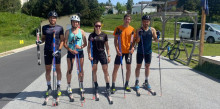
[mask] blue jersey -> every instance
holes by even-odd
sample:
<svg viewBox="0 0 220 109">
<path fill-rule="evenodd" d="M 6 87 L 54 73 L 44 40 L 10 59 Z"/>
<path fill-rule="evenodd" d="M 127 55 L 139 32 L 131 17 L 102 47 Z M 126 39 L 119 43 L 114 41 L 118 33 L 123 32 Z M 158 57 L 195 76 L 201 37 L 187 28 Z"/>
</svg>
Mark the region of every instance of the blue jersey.
<svg viewBox="0 0 220 109">
<path fill-rule="evenodd" d="M 73 34 L 71 29 L 69 29 L 68 43 L 69 44 L 68 47 L 73 50 L 75 50 L 75 45 L 82 46 L 82 37 L 83 39 L 82 35 L 81 31 L 82 30 L 78 29 L 78 33 L 77 34 Z M 77 51 L 82 51 L 82 49 L 77 49 Z"/>
<path fill-rule="evenodd" d="M 152 53 L 152 49 L 151 46 L 152 46 L 152 37 L 153 37 L 152 31 L 151 31 L 151 27 L 149 27 L 149 29 L 147 31 L 144 31 L 142 28 L 139 32 L 138 34 L 139 34 L 139 37 L 142 37 L 142 39 L 140 38 L 140 40 L 138 44 L 138 49 L 137 49 L 137 53 L 139 53 L 139 54 L 143 54 L 143 49 L 142 49 L 142 39 L 143 39 L 143 44 L 144 45 L 143 48 L 144 48 L 144 54 L 151 54 Z"/>
<path fill-rule="evenodd" d="M 58 50 L 60 45 L 60 35 L 64 35 L 63 27 L 58 25 L 53 26 L 47 25 L 46 25 L 42 27 L 42 32 L 44 36 L 45 34 L 45 45 L 44 50 L 53 51 L 53 34 L 55 30 L 55 49 Z"/>
</svg>

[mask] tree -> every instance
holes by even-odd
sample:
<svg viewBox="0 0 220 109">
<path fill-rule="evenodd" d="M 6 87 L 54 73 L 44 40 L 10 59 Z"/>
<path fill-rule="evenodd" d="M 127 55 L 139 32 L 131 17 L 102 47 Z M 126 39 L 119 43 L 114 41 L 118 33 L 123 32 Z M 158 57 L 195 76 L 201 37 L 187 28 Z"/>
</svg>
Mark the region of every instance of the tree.
<svg viewBox="0 0 220 109">
<path fill-rule="evenodd" d="M 0 5 L 1 3 L 0 7 L 0 11 L 10 12 L 13 13 L 18 10 L 20 10 L 21 6 L 21 4 L 20 0 L 0 0 Z"/>
<path fill-rule="evenodd" d="M 178 0 L 177 7 L 179 8 L 183 7 L 184 10 L 193 11 L 199 11 L 200 4 L 200 0 Z"/>
<path fill-rule="evenodd" d="M 117 2 L 116 7 L 114 7 L 118 10 L 118 14 L 121 14 L 122 12 L 122 7 L 120 3 L 121 2 Z"/>
<path fill-rule="evenodd" d="M 131 14 L 133 4 L 133 0 L 128 0 L 126 6 L 128 13 L 129 14 Z"/>
</svg>

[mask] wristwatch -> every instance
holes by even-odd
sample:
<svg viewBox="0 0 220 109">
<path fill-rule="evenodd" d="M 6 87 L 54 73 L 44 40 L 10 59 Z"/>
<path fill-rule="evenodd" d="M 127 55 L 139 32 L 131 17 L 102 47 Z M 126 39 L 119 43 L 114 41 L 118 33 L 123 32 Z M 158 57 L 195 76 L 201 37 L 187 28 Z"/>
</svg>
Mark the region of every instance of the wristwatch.
<svg viewBox="0 0 220 109">
<path fill-rule="evenodd" d="M 108 57 L 111 57 L 111 55 L 108 55 Z"/>
</svg>

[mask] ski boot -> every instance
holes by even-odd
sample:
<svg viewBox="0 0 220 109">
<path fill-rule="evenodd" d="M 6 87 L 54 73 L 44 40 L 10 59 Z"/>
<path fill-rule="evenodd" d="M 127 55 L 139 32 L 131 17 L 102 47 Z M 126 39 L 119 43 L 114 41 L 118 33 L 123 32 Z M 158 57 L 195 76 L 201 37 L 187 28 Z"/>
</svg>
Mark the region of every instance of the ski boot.
<svg viewBox="0 0 220 109">
<path fill-rule="evenodd" d="M 156 96 L 156 92 L 152 90 L 150 84 L 148 82 L 144 82 L 143 85 L 144 88 L 154 96 Z"/>
</svg>

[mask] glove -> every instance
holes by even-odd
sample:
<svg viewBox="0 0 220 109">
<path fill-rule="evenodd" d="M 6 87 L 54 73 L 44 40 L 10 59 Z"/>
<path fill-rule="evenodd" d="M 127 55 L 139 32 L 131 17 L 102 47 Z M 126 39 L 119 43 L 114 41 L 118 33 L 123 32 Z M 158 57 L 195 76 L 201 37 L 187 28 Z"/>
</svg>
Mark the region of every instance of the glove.
<svg viewBox="0 0 220 109">
<path fill-rule="evenodd" d="M 160 37 L 160 31 L 158 30 L 156 32 L 158 40 Z"/>
<path fill-rule="evenodd" d="M 36 39 L 36 45 L 41 44 L 42 44 L 42 41 L 41 40 L 37 41 Z"/>
<path fill-rule="evenodd" d="M 58 57 L 61 53 L 61 52 L 60 48 L 59 50 L 57 50 L 52 54 L 54 57 Z"/>
</svg>

